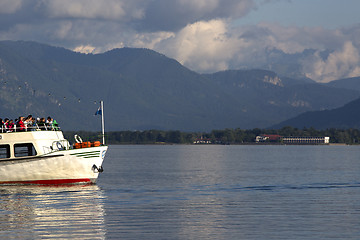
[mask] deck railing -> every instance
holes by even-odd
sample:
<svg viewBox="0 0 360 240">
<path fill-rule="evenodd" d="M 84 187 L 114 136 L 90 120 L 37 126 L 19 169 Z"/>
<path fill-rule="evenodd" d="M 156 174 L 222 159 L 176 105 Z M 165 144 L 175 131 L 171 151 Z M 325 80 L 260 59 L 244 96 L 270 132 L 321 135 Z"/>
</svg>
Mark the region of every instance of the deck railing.
<svg viewBox="0 0 360 240">
<path fill-rule="evenodd" d="M 1 126 L 1 133 L 5 133 L 20 132 L 37 131 L 59 131 L 61 130 L 60 127 L 51 125 L 44 125 L 38 126 L 40 125 L 36 124 L 32 126 L 26 126 L 21 129 L 17 126 L 15 124 L 13 128 L 8 128 L 5 126 Z"/>
</svg>

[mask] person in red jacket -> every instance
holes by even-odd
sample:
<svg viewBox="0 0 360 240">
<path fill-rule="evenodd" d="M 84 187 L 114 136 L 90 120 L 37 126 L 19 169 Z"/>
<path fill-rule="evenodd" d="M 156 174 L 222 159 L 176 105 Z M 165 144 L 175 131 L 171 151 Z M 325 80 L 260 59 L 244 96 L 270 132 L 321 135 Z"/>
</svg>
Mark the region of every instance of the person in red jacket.
<svg viewBox="0 0 360 240">
<path fill-rule="evenodd" d="M 25 131 L 26 128 L 24 122 L 24 117 L 22 116 L 20 116 L 18 121 L 17 124 L 17 131 Z"/>
</svg>

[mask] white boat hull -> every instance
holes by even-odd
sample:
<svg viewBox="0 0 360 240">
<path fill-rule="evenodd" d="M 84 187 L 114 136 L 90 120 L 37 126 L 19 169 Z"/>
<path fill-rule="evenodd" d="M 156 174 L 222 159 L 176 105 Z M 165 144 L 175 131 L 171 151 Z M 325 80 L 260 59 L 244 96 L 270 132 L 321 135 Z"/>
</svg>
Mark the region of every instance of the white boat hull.
<svg viewBox="0 0 360 240">
<path fill-rule="evenodd" d="M 13 159 L 0 160 L 0 184 L 52 184 L 85 183 L 95 183 L 99 174 L 102 170 L 102 163 L 108 147 L 106 146 L 98 146 L 100 147 L 95 147 L 57 151 L 51 153 L 38 156 L 24 157 Z"/>
</svg>

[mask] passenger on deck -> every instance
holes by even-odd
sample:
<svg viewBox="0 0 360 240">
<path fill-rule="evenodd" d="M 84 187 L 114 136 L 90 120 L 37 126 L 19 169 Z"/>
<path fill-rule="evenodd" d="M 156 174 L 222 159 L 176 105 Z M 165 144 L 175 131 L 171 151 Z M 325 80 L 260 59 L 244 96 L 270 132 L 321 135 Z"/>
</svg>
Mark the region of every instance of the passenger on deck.
<svg viewBox="0 0 360 240">
<path fill-rule="evenodd" d="M 52 126 L 52 119 L 49 115 L 46 120 L 46 125 L 50 130 Z"/>
<path fill-rule="evenodd" d="M 46 122 L 48 127 L 52 130 L 58 130 L 58 125 L 57 121 L 52 118 L 50 116 L 48 117 Z"/>
<path fill-rule="evenodd" d="M 36 122 L 36 120 L 33 116 L 31 120 L 31 125 L 30 126 L 32 131 L 35 131 L 37 127 Z"/>
<path fill-rule="evenodd" d="M 17 124 L 17 131 L 25 131 L 26 129 L 26 127 L 24 123 L 24 117 L 22 116 L 20 116 L 18 121 Z"/>
<path fill-rule="evenodd" d="M 33 115 L 29 115 L 26 119 L 24 123 L 25 123 L 26 128 L 29 130 L 31 130 L 31 131 L 36 129 L 36 124 L 35 119 L 31 116 Z"/>
<path fill-rule="evenodd" d="M 12 119 L 10 120 L 6 118 L 5 120 L 5 124 L 7 132 L 13 132 L 14 130 L 14 124 Z"/>
<path fill-rule="evenodd" d="M 0 125 L 1 131 L 2 133 L 5 129 L 5 125 L 4 122 L 2 118 L 0 118 Z"/>
<path fill-rule="evenodd" d="M 45 118 L 40 118 L 40 119 L 37 124 L 38 124 L 39 129 L 42 130 L 47 130 L 47 128 Z"/>
<path fill-rule="evenodd" d="M 5 122 L 6 118 L 4 121 L 1 117 L 0 120 L 0 126 L 2 134 L 4 132 L 6 132 L 6 127 Z"/>
<path fill-rule="evenodd" d="M 9 121 L 8 117 L 7 119 L 6 117 L 3 121 L 3 127 L 5 131 L 7 129 L 7 125 Z"/>
<path fill-rule="evenodd" d="M 25 117 L 24 124 L 26 128 L 31 128 L 32 126 L 32 115 L 28 115 L 28 116 L 26 119 Z"/>
<path fill-rule="evenodd" d="M 56 120 L 54 119 L 52 119 L 52 126 L 54 130 L 58 130 L 59 128 L 58 129 L 58 124 Z"/>
</svg>

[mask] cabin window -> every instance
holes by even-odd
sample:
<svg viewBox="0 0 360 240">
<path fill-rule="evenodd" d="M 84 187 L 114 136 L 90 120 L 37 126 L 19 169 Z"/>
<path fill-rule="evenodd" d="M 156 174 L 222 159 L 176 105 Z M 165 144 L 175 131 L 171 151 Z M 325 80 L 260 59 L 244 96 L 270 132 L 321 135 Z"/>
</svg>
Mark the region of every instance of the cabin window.
<svg viewBox="0 0 360 240">
<path fill-rule="evenodd" d="M 0 145 L 0 159 L 9 158 L 10 158 L 10 145 Z"/>
<path fill-rule="evenodd" d="M 14 145 L 14 149 L 15 157 L 33 156 L 35 156 L 37 154 L 35 149 L 32 143 L 25 143 L 21 144 L 16 144 Z"/>
</svg>

